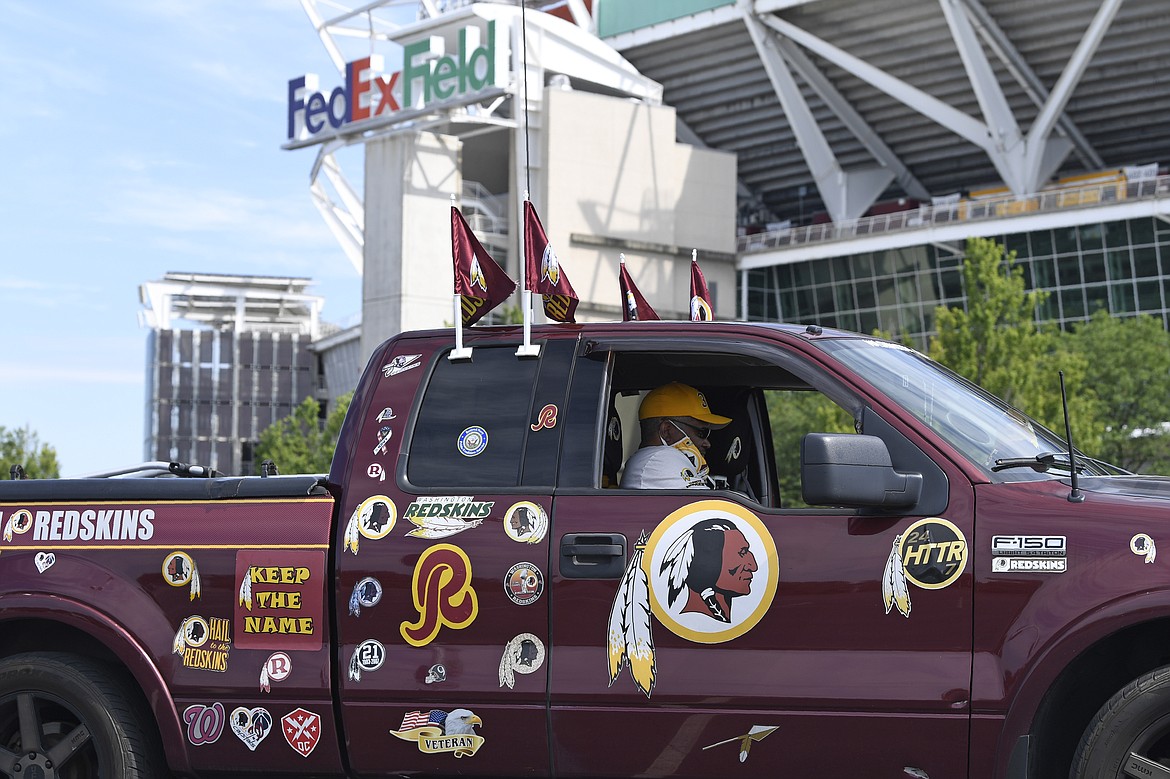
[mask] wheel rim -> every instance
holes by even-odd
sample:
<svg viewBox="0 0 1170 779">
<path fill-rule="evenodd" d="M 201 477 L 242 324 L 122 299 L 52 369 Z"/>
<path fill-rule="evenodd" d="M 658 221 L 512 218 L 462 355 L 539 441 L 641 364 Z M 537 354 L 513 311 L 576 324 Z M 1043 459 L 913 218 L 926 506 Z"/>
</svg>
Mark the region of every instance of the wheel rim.
<svg viewBox="0 0 1170 779">
<path fill-rule="evenodd" d="M 104 770 L 88 725 L 75 708 L 58 697 L 40 690 L 24 690 L 0 698 L 0 776 L 18 779 L 78 779 L 109 776 Z"/>
<path fill-rule="evenodd" d="M 1129 747 L 1118 776 L 1134 779 L 1170 779 L 1170 714 L 1155 720 L 1141 732 Z"/>
</svg>

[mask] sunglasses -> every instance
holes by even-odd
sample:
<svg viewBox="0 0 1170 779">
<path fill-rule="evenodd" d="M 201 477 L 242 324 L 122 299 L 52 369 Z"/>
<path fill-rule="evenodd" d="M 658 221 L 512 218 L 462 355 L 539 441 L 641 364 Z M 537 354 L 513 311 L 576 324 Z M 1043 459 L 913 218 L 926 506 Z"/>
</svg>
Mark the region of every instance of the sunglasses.
<svg viewBox="0 0 1170 779">
<path fill-rule="evenodd" d="M 685 422 L 680 422 L 676 420 L 671 421 L 677 426 L 684 426 L 693 431 L 698 439 L 706 440 L 710 437 L 712 430 L 710 426 L 697 427 Z"/>
</svg>

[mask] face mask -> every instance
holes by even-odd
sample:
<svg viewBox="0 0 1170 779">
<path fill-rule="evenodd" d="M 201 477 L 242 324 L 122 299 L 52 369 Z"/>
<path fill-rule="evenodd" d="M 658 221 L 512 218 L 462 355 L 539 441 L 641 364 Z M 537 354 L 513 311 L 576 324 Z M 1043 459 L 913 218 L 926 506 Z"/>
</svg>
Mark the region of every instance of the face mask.
<svg viewBox="0 0 1170 779">
<path fill-rule="evenodd" d="M 701 449 L 694 443 L 686 432 L 671 419 L 671 424 L 675 426 L 684 437 L 672 444 L 667 444 L 666 440 L 660 439 L 663 445 L 668 445 L 684 453 L 693 464 L 697 477 L 706 480 L 709 468 Z"/>
</svg>

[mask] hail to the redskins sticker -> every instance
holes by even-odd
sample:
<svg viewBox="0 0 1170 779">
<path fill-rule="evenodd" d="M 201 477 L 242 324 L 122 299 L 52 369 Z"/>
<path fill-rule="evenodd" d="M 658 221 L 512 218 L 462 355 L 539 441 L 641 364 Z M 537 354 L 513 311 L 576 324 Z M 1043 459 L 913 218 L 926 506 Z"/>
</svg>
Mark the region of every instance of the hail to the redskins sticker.
<svg viewBox="0 0 1170 779">
<path fill-rule="evenodd" d="M 173 551 L 164 558 L 162 565 L 162 574 L 165 582 L 172 587 L 182 587 L 190 584 L 189 601 L 201 597 L 201 585 L 198 570 L 192 557 L 184 551 Z"/>
<path fill-rule="evenodd" d="M 758 624 L 770 607 L 777 589 L 779 570 L 778 554 L 771 534 L 759 518 L 739 505 L 722 500 L 703 500 L 680 508 L 660 522 L 647 541 L 642 564 L 648 577 L 651 611 L 661 624 L 681 638 L 707 644 L 725 642 L 741 636 Z"/>
<path fill-rule="evenodd" d="M 904 616 L 909 617 L 911 605 L 908 583 L 927 590 L 943 589 L 953 583 L 964 572 L 968 558 L 968 544 L 962 531 L 950 521 L 938 517 L 916 520 L 894 539 L 883 577 L 883 600 L 887 614 L 895 607 Z"/>
<path fill-rule="evenodd" d="M 360 537 L 376 540 L 386 537 L 392 530 L 397 518 L 397 509 L 392 500 L 385 495 L 373 495 L 364 500 L 355 508 L 350 517 L 346 528 L 343 549 L 357 555 Z"/>
<path fill-rule="evenodd" d="M 548 516 L 541 505 L 529 501 L 521 501 L 511 506 L 506 513 L 503 522 L 505 532 L 514 541 L 532 544 L 540 543 L 545 537 L 549 525 Z"/>
<path fill-rule="evenodd" d="M 475 425 L 466 428 L 460 434 L 457 441 L 458 452 L 467 457 L 474 457 L 486 450 L 488 443 L 488 432 L 481 426 Z"/>
</svg>

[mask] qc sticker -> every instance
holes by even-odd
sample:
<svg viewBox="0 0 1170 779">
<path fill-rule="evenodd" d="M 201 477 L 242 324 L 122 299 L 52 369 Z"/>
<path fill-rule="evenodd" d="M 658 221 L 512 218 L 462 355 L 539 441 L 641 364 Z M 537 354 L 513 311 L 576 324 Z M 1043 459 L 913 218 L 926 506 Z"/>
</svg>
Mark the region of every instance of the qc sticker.
<svg viewBox="0 0 1170 779">
<path fill-rule="evenodd" d="M 610 685 L 628 665 L 635 685 L 649 698 L 657 676 L 656 656 L 652 632 L 651 613 L 666 629 L 691 642 L 710 644 L 728 642 L 750 631 L 767 613 L 775 596 L 779 575 L 778 554 L 771 534 L 759 518 L 738 504 L 719 500 L 704 500 L 682 507 L 665 518 L 649 536 L 641 532 L 616 593 L 606 629 Z"/>
<path fill-rule="evenodd" d="M 522 543 L 534 544 L 539 543 L 544 539 L 549 523 L 548 517 L 542 506 L 533 502 L 521 501 L 511 506 L 506 513 L 503 524 L 505 532 L 512 540 Z"/>
<path fill-rule="evenodd" d="M 167 584 L 173 587 L 181 587 L 190 584 L 189 602 L 201 597 L 201 584 L 198 569 L 192 557 L 184 551 L 173 551 L 164 558 L 162 565 L 162 574 Z"/>
<path fill-rule="evenodd" d="M 533 562 L 519 562 L 512 566 L 505 577 L 504 584 L 505 592 L 512 601 L 519 605 L 530 605 L 540 598 L 544 588 L 543 574 Z"/>
<path fill-rule="evenodd" d="M 375 540 L 382 539 L 390 533 L 397 519 L 397 510 L 392 500 L 385 495 L 374 495 L 364 500 L 355 508 L 350 517 L 345 532 L 343 548 L 357 556 L 360 537 Z"/>
<path fill-rule="evenodd" d="M 398 730 L 389 730 L 391 734 L 402 740 L 416 742 L 420 751 L 428 754 L 443 753 L 452 753 L 458 758 L 473 756 L 486 740 L 475 733 L 475 728 L 482 725 L 482 720 L 469 709 L 459 708 L 448 712 L 440 710 L 412 711 L 405 715 Z"/>
<path fill-rule="evenodd" d="M 457 447 L 460 453 L 467 457 L 473 457 L 477 456 L 487 449 L 488 441 L 488 435 L 486 431 L 483 427 L 476 425 L 468 427 L 461 432 L 458 438 Z"/>
<path fill-rule="evenodd" d="M 925 518 L 912 523 L 903 533 L 894 538 L 883 576 L 882 591 L 884 606 L 887 614 L 895 607 L 903 616 L 908 617 L 911 609 L 909 582 L 921 588 L 931 590 L 943 589 L 953 583 L 964 572 L 968 558 L 968 546 L 962 531 L 950 521 L 940 518 Z"/>
</svg>

